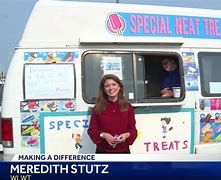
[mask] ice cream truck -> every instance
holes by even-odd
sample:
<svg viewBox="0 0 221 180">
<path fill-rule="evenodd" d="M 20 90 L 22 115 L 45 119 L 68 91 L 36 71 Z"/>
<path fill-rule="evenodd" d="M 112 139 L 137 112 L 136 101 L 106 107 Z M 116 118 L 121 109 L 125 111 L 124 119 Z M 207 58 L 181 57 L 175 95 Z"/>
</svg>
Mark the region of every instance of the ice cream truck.
<svg viewBox="0 0 221 180">
<path fill-rule="evenodd" d="M 8 70 L 3 92 L 1 125 L 2 129 L 2 137 L 5 154 L 26 153 L 62 153 L 71 154 L 95 152 L 95 146 L 90 139 L 87 132 L 89 126 L 91 110 L 94 106 L 98 91 L 99 81 L 104 74 L 116 74 L 124 84 L 124 94 L 126 98 L 134 107 L 138 136 L 131 148 L 131 153 L 140 154 L 172 154 L 176 153 L 187 154 L 220 153 L 221 147 L 221 15 L 221 11 L 214 10 L 127 4 L 90 3 L 63 1 L 38 1 L 34 7 L 21 39 L 16 49 Z M 160 80 L 164 74 L 160 60 L 165 56 L 170 56 L 175 59 L 179 69 L 179 76 L 181 84 L 179 88 L 179 94 L 174 97 L 164 98 L 160 96 Z"/>
</svg>

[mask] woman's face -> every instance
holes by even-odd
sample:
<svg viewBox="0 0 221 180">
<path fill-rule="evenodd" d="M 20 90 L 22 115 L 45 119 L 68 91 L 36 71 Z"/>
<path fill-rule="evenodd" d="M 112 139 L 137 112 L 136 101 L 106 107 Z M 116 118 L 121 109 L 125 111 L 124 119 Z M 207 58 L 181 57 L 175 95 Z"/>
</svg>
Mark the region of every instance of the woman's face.
<svg viewBox="0 0 221 180">
<path fill-rule="evenodd" d="M 109 98 L 113 100 L 117 100 L 118 95 L 120 88 L 119 84 L 115 81 L 111 79 L 107 79 L 104 84 L 104 89 Z"/>
</svg>

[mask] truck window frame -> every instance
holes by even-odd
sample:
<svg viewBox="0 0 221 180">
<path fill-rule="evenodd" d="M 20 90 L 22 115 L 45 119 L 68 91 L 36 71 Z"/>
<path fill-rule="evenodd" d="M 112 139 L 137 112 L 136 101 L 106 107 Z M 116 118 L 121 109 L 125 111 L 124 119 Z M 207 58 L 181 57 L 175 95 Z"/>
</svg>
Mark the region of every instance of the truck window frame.
<svg viewBox="0 0 221 180">
<path fill-rule="evenodd" d="M 216 64 L 215 63 L 216 59 L 219 64 L 218 57 L 219 55 L 221 59 L 221 52 L 200 52 L 198 53 L 199 67 L 200 76 L 201 88 L 201 95 L 204 97 L 214 97 L 221 96 L 221 92 L 219 93 L 211 93 L 209 89 L 209 83 L 214 81 L 209 81 L 212 80 L 213 77 L 214 78 L 216 74 L 220 72 L 219 70 L 214 70 L 215 68 L 219 68 L 220 66 Z M 207 62 L 211 61 L 215 62 L 210 64 L 212 67 L 213 65 L 213 71 L 211 68 L 205 67 L 206 65 L 205 61 L 207 58 Z M 212 76 L 209 80 L 210 75 L 209 74 L 210 71 L 212 71 L 211 74 Z M 220 77 L 220 75 L 218 75 L 215 77 Z M 216 81 L 221 83 L 221 78 L 220 81 Z"/>
<path fill-rule="evenodd" d="M 133 69 L 133 58 L 131 53 L 125 52 L 102 51 L 101 51 L 88 51 L 82 54 L 82 94 L 84 101 L 90 104 L 94 104 L 97 96 L 100 81 L 103 74 L 102 73 L 103 69 L 101 67 L 100 69 L 97 73 L 93 71 L 92 73 L 91 68 L 93 66 L 94 66 L 93 70 L 97 70 L 98 68 L 103 66 L 101 57 L 112 57 L 115 55 L 119 58 L 125 59 L 128 61 L 121 61 L 122 63 L 122 70 L 129 68 Z M 134 96 L 129 94 L 133 92 L 134 92 L 133 86 L 129 86 L 130 83 L 134 83 L 134 79 L 133 74 L 129 74 L 128 71 L 125 77 L 125 71 L 122 71 L 122 79 L 119 77 L 122 81 L 124 85 L 124 94 L 127 99 L 131 102 L 134 102 L 133 98 L 129 98 L 129 96 L 133 97 Z M 87 62 L 91 63 L 93 59 L 94 58 L 96 58 L 97 55 L 99 59 L 96 59 L 99 61 L 93 62 L 95 63 L 89 65 L 88 68 L 85 68 Z M 92 96 L 88 98 L 88 93 L 87 93 L 89 88 L 94 92 Z M 92 88 L 89 87 L 92 87 L 87 83 L 92 83 L 92 85 L 96 85 Z M 92 74 L 87 76 L 87 73 L 91 70 Z M 88 57 L 89 58 L 87 61 L 87 55 L 88 56 L 92 56 L 95 55 L 95 57 Z M 98 76 L 95 79 L 94 76 Z M 126 62 L 128 63 L 123 63 Z M 88 88 L 86 87 L 89 86 Z"/>
<path fill-rule="evenodd" d="M 177 53 L 173 52 L 174 53 L 168 52 L 150 52 L 144 51 L 146 52 L 136 51 L 97 51 L 92 51 L 88 50 L 88 51 L 83 52 L 81 57 L 82 63 L 82 95 L 85 102 L 90 104 L 94 104 L 96 96 L 92 98 L 88 98 L 88 96 L 86 92 L 87 85 L 86 84 L 85 78 L 86 74 L 85 73 L 90 66 L 87 67 L 87 63 L 85 60 L 86 56 L 90 54 L 97 54 L 95 53 L 104 54 L 109 54 L 107 53 L 116 54 L 131 54 L 132 58 L 132 66 L 133 82 L 132 84 L 135 86 L 130 88 L 134 90 L 134 99 L 129 99 L 127 98 L 129 102 L 134 103 L 165 103 L 172 102 L 177 103 L 183 101 L 185 97 L 185 90 L 184 75 L 183 64 L 181 56 Z M 143 73 L 142 75 L 144 78 L 145 74 L 145 67 L 140 66 L 140 68 L 141 69 L 137 69 L 139 65 L 137 63 L 140 56 L 150 57 L 154 57 L 155 55 L 155 59 L 159 59 L 156 61 L 158 61 L 155 66 L 157 66 L 161 67 L 161 60 L 163 56 L 172 56 L 176 57 L 178 66 L 180 72 L 181 90 L 181 94 L 180 98 L 175 98 L 171 97 L 169 98 L 165 98 L 158 96 L 147 96 L 144 98 L 139 98 L 140 93 L 138 89 L 138 84 L 141 84 L 140 89 L 144 88 L 142 85 L 142 81 L 144 85 L 145 79 L 140 80 L 138 77 L 141 76 L 137 73 Z M 97 94 L 98 92 L 99 85 L 96 86 L 98 87 L 92 87 L 96 89 L 97 89 Z M 97 79 L 98 83 L 100 82 L 101 76 L 100 79 Z M 143 70 L 141 70 L 142 67 Z M 158 84 L 159 86 L 159 81 Z M 145 91 L 144 89 L 143 92 Z"/>
</svg>

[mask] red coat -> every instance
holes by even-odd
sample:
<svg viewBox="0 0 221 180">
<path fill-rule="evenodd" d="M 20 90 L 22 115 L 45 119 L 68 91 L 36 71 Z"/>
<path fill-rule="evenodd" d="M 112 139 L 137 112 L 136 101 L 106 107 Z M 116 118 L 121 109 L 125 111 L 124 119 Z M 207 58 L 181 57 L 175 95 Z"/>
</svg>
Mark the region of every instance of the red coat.
<svg viewBox="0 0 221 180">
<path fill-rule="evenodd" d="M 120 111 L 120 107 L 118 101 L 114 102 L 108 101 L 104 112 L 100 114 L 93 108 L 89 126 L 88 133 L 93 142 L 97 145 L 97 151 L 106 152 L 110 153 L 125 152 L 129 151 L 129 145 L 132 145 L 135 140 L 137 136 L 137 131 L 135 125 L 135 118 L 134 111 L 132 106 L 129 102 L 127 111 L 122 112 Z M 126 141 L 122 143 L 117 144 L 115 148 L 114 148 L 107 143 L 106 140 L 101 138 L 100 135 L 101 131 L 102 132 L 110 133 L 113 136 L 128 132 L 130 133 L 130 137 L 126 139 Z"/>
</svg>

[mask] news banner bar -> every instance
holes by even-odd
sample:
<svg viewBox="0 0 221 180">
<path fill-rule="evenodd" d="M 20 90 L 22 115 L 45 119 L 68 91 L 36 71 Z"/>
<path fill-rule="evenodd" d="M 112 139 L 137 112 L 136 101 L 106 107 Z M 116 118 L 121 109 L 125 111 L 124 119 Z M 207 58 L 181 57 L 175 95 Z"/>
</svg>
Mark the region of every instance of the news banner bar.
<svg viewBox="0 0 221 180">
<path fill-rule="evenodd" d="M 220 171 L 221 167 L 221 154 L 202 154 L 198 155 L 194 154 L 130 154 L 16 154 L 9 160 L 4 162 L 0 162 L 0 179 L 2 180 L 6 179 L 15 180 L 26 180 L 63 179 L 63 180 L 76 178 L 79 179 L 108 179 L 117 179 L 117 177 L 126 178 L 154 179 L 158 178 L 169 179 L 178 179 L 182 178 L 187 179 L 194 179 L 202 176 L 201 180 L 204 179 L 221 179 L 221 175 Z"/>
<path fill-rule="evenodd" d="M 68 154 L 18 154 L 14 155 L 11 161 L 35 161 L 33 162 L 40 161 L 71 161 L 85 161 L 90 162 L 94 161 L 99 162 L 150 162 L 174 161 L 178 162 L 179 161 L 212 161 L 221 162 L 221 153 L 219 154 L 199 154 L 201 155 L 193 154 L 141 154 L 72 154 L 74 155 Z"/>
</svg>

